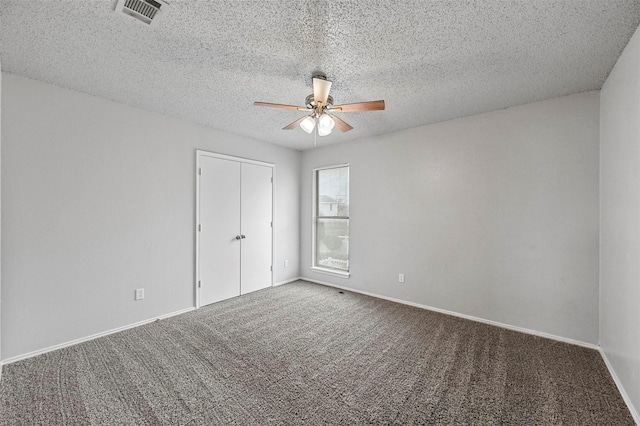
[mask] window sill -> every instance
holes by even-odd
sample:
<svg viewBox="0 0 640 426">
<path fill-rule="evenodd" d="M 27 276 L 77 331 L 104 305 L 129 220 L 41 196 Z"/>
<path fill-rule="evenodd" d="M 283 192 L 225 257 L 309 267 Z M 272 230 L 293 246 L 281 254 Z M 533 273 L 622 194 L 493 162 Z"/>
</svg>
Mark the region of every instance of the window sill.
<svg viewBox="0 0 640 426">
<path fill-rule="evenodd" d="M 312 271 L 326 274 L 336 276 L 343 278 L 349 278 L 351 274 L 347 271 L 343 271 L 332 269 L 314 266 L 310 267 Z"/>
</svg>

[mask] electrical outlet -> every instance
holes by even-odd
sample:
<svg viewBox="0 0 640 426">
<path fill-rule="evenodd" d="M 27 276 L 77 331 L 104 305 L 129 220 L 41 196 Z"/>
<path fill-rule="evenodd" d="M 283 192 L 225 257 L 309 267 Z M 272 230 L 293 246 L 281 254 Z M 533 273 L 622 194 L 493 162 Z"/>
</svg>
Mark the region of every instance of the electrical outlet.
<svg viewBox="0 0 640 426">
<path fill-rule="evenodd" d="M 289 261 L 288 260 L 284 260 L 284 267 L 287 268 L 289 264 Z"/>
<path fill-rule="evenodd" d="M 404 283 L 405 281 L 405 277 L 403 273 L 400 273 L 398 277 L 398 282 L 400 283 Z"/>
<path fill-rule="evenodd" d="M 140 300 L 144 299 L 144 288 L 140 288 L 135 290 L 135 300 Z"/>
</svg>

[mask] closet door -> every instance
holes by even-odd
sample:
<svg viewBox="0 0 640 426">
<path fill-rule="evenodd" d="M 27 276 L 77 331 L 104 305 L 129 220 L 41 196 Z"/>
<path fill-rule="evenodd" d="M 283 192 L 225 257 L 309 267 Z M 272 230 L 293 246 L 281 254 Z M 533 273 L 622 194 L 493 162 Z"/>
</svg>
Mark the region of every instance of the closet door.
<svg viewBox="0 0 640 426">
<path fill-rule="evenodd" d="M 242 235 L 241 246 L 241 293 L 244 294 L 271 286 L 272 282 L 272 199 L 272 184 L 273 168 L 247 163 L 243 163 L 241 167 L 241 231 Z"/>
<path fill-rule="evenodd" d="M 204 156 L 200 156 L 199 217 L 200 221 L 199 242 L 199 273 L 198 277 L 200 282 L 199 294 L 200 305 L 205 305 L 240 295 L 240 254 L 241 240 L 236 238 L 240 233 L 240 171 L 241 163 L 234 161 Z"/>
</svg>

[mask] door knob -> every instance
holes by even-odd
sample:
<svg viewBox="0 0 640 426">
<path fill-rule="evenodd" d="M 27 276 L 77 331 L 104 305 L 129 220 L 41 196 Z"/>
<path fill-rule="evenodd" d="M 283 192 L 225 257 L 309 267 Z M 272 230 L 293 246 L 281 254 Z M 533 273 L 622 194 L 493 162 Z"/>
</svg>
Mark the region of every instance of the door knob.
<svg viewBox="0 0 640 426">
<path fill-rule="evenodd" d="M 247 237 L 243 234 L 241 234 L 241 238 L 244 239 Z"/>
<path fill-rule="evenodd" d="M 240 235 L 236 235 L 235 238 L 236 240 L 240 240 L 242 237 Z"/>
</svg>

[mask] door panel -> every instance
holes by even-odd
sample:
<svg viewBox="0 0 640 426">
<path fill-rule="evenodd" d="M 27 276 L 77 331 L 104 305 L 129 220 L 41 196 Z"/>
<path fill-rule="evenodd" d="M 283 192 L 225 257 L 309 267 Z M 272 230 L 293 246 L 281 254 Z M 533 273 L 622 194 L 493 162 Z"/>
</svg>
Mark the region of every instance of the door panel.
<svg viewBox="0 0 640 426">
<path fill-rule="evenodd" d="M 204 305 L 240 295 L 240 252 L 241 242 L 235 238 L 240 232 L 240 163 L 223 159 L 201 156 L 200 161 L 201 169 L 199 203 L 200 210 L 199 215 L 201 225 L 199 251 L 199 278 L 201 285 L 199 291 L 200 305 Z"/>
<path fill-rule="evenodd" d="M 272 260 L 272 229 L 271 225 L 272 219 L 272 167 L 243 163 L 241 167 L 241 229 L 243 236 L 241 247 L 241 293 L 244 294 L 271 286 L 272 282 L 271 264 Z"/>
</svg>

